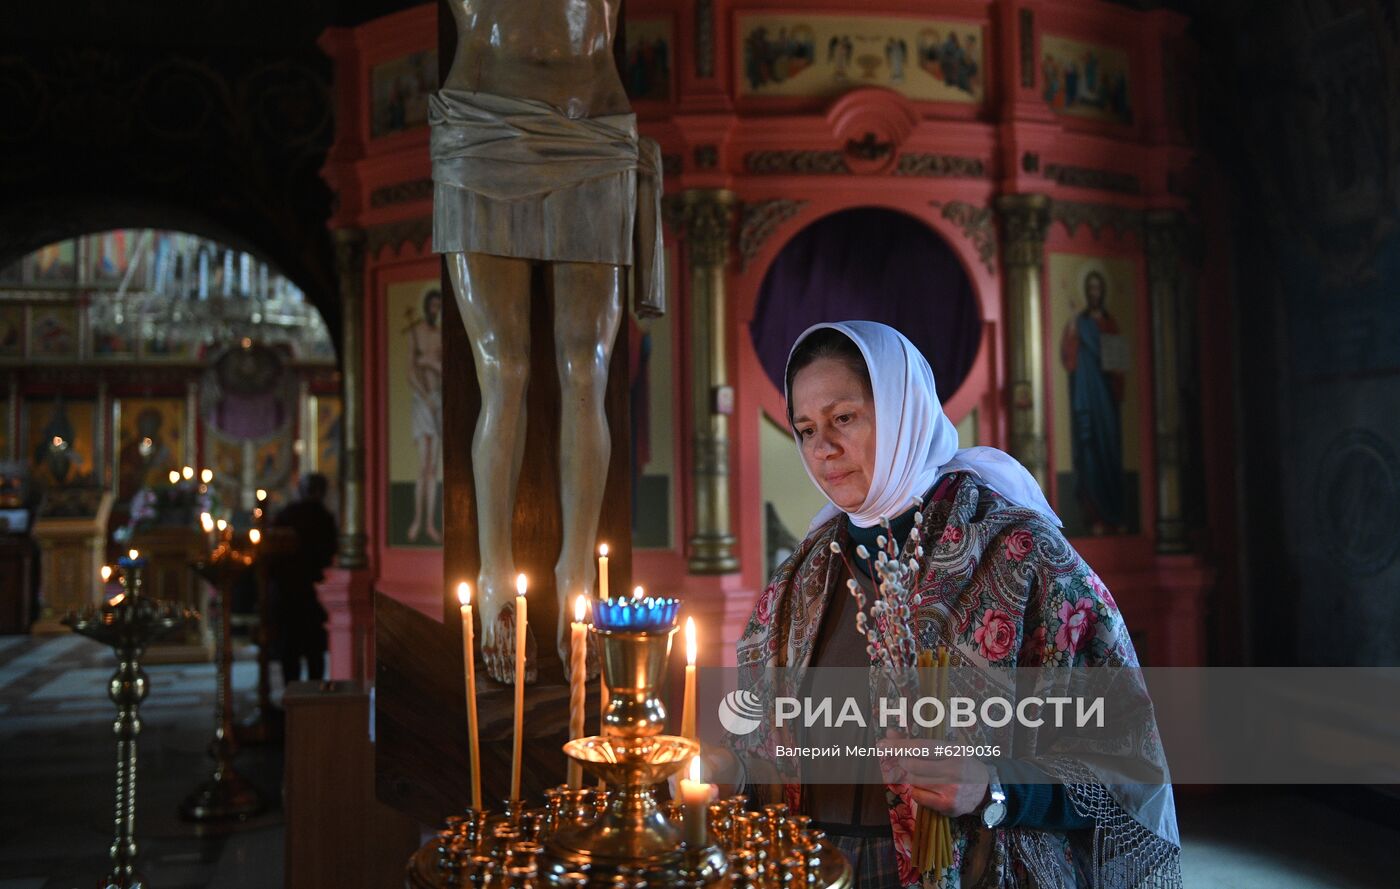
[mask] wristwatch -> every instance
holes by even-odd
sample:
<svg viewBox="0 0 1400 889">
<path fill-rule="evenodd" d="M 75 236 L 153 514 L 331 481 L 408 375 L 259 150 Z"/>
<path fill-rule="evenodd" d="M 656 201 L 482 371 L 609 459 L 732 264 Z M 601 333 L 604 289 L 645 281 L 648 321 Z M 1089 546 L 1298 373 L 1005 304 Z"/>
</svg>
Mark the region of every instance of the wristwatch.
<svg viewBox="0 0 1400 889">
<path fill-rule="evenodd" d="M 988 800 L 981 809 L 981 820 L 984 827 L 991 829 L 998 827 L 1004 820 L 1007 814 L 1006 794 L 1002 786 L 999 782 L 999 777 L 994 768 L 988 765 Z"/>
</svg>

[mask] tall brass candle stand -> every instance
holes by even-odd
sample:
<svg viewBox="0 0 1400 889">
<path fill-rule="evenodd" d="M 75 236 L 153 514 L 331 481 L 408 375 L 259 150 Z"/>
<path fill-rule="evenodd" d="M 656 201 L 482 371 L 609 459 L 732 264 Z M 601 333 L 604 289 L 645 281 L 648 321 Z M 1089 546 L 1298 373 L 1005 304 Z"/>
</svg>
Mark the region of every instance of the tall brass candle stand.
<svg viewBox="0 0 1400 889">
<path fill-rule="evenodd" d="M 253 565 L 256 577 L 258 618 L 255 640 L 258 648 L 257 702 L 254 711 L 237 727 L 237 741 L 247 745 L 256 745 L 280 740 L 284 728 L 282 711 L 272 704 L 270 696 L 270 658 L 272 635 L 267 562 L 273 557 L 294 553 L 296 546 L 295 532 L 288 528 L 263 528 L 264 539 L 258 544 L 259 556 Z"/>
<path fill-rule="evenodd" d="M 151 600 L 142 595 L 141 569 L 146 562 L 142 559 L 122 559 L 120 577 L 124 591 L 100 606 L 90 606 L 80 613 L 71 613 L 62 621 L 76 632 L 113 648 L 119 665 L 109 681 L 108 692 L 119 712 L 112 728 L 117 740 L 116 795 L 114 818 L 114 841 L 109 850 L 113 867 L 100 885 L 105 889 L 141 889 L 144 880 L 135 870 L 137 847 L 135 836 L 137 759 L 137 737 L 141 728 L 139 706 L 148 693 L 148 678 L 141 666 L 140 659 L 149 643 L 197 621 L 198 614 L 181 609 L 176 603 Z"/>
<path fill-rule="evenodd" d="M 233 761 L 238 749 L 234 733 L 231 681 L 232 651 L 229 615 L 234 587 L 239 579 L 253 568 L 258 531 L 250 532 L 253 537 L 247 549 L 236 548 L 231 528 L 206 559 L 193 565 L 195 571 L 214 586 L 218 604 L 216 729 L 208 751 L 216 764 L 211 775 L 180 804 L 180 815 L 187 820 L 201 823 L 246 818 L 261 811 L 264 804 L 255 787 L 235 770 Z"/>
</svg>

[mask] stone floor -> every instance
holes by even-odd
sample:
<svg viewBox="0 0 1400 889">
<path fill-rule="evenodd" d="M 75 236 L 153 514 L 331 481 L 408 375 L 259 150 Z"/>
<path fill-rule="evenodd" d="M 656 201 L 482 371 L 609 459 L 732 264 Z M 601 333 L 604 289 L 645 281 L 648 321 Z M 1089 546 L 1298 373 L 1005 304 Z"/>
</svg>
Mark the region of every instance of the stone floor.
<svg viewBox="0 0 1400 889">
<path fill-rule="evenodd" d="M 109 650 L 76 636 L 43 638 L 0 637 L 0 889 L 88 889 L 107 871 L 111 822 L 114 752 L 105 684 L 114 663 Z M 281 755 L 275 748 L 245 748 L 238 766 L 272 801 L 268 813 L 228 829 L 199 831 L 175 814 L 180 800 L 203 779 L 210 765 L 204 751 L 212 733 L 214 678 L 211 664 L 153 665 L 140 748 L 138 837 L 140 868 L 150 889 L 275 889 L 282 886 L 283 826 L 280 809 Z M 1207 797 L 1183 792 L 1179 804 L 1186 885 L 1192 889 L 1361 889 L 1400 886 L 1400 832 L 1286 788 L 1243 789 Z M 252 702 L 257 667 L 242 651 L 233 671 L 239 711 L 247 712 Z"/>
<path fill-rule="evenodd" d="M 16 636 L 0 636 L 0 889 L 86 889 L 107 873 L 112 820 L 115 754 L 111 723 L 115 710 L 105 692 L 115 662 L 111 650 L 74 634 L 33 640 Z M 257 785 L 271 805 L 266 813 L 230 828 L 200 830 L 178 818 L 180 800 L 205 778 L 212 762 L 205 753 L 214 728 L 214 670 L 212 664 L 149 665 L 150 693 L 142 709 L 143 727 L 139 742 L 137 831 L 140 869 L 151 889 L 210 889 L 282 886 L 281 751 L 274 748 L 246 748 L 237 759 L 240 771 Z M 257 666 L 241 651 L 232 673 L 239 712 L 248 712 L 254 699 Z"/>
</svg>

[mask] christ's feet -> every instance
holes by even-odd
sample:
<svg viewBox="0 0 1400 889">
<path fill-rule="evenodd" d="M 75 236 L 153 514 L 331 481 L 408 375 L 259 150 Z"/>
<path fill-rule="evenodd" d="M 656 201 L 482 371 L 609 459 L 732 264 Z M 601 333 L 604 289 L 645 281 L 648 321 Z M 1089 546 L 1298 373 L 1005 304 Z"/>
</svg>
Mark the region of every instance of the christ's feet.
<svg viewBox="0 0 1400 889">
<path fill-rule="evenodd" d="M 489 677 L 503 683 L 512 684 L 515 680 L 516 641 L 515 590 L 509 587 L 496 587 L 482 582 L 480 595 L 483 636 L 481 648 L 483 660 Z M 536 644 L 531 629 L 526 627 L 525 684 L 533 683 L 537 676 Z"/>
</svg>

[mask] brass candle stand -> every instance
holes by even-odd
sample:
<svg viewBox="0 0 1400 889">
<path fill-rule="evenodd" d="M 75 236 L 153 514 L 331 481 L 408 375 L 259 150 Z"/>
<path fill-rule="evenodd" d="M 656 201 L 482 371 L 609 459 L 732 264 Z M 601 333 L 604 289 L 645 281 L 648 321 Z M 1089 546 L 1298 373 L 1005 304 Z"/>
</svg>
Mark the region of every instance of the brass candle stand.
<svg viewBox="0 0 1400 889">
<path fill-rule="evenodd" d="M 761 812 L 747 812 L 742 795 L 709 804 L 706 844 L 692 845 L 682 841 L 683 810 L 677 802 L 658 805 L 654 787 L 684 769 L 701 748 L 695 740 L 663 734 L 666 713 L 658 693 L 676 631 L 673 608 L 661 625 L 617 627 L 595 619 L 594 628 L 611 697 L 599 735 L 575 739 L 563 745 L 563 753 L 606 781 L 608 790 L 559 787 L 546 791 L 543 805 L 531 807 L 514 800 L 500 814 L 469 809 L 454 817 L 409 862 L 407 885 L 416 889 L 463 886 L 539 889 L 546 887 L 608 887 L 612 889 L 699 889 L 713 887 L 764 889 L 849 889 L 852 872 L 843 855 L 801 816 L 789 816 L 784 806 L 768 806 Z"/>
<path fill-rule="evenodd" d="M 257 696 L 254 708 L 236 729 L 239 744 L 250 746 L 282 741 L 284 728 L 284 713 L 271 702 L 270 657 L 273 639 L 267 559 L 294 554 L 296 547 L 295 533 L 289 528 L 271 527 L 261 529 L 264 537 L 258 545 L 259 557 L 255 561 L 258 618 L 254 637 L 257 647 Z"/>
<path fill-rule="evenodd" d="M 213 585 L 218 603 L 219 627 L 216 639 L 216 696 L 215 733 L 208 750 L 215 763 L 211 775 L 182 801 L 179 814 L 186 820 L 200 823 L 244 819 L 261 811 L 264 803 L 256 788 L 235 769 L 234 761 L 238 748 L 234 727 L 231 682 L 232 655 L 230 613 L 233 591 L 238 580 L 252 568 L 255 558 L 254 549 L 237 549 L 230 529 L 206 559 L 193 564 L 192 569 Z"/>
<path fill-rule="evenodd" d="M 123 592 L 100 606 L 90 606 L 81 612 L 70 614 L 62 621 L 75 632 L 113 648 L 119 663 L 108 684 L 109 696 L 119 711 L 112 728 L 117 740 L 116 797 L 114 816 L 114 839 L 110 849 L 112 869 L 99 885 L 104 889 L 141 889 L 144 880 L 135 869 L 137 846 L 135 837 L 137 758 L 137 740 L 141 727 L 139 707 L 149 691 L 148 678 L 139 661 L 149 643 L 197 621 L 198 615 L 173 603 L 148 599 L 142 595 L 142 559 L 122 560 L 120 575 Z"/>
</svg>

